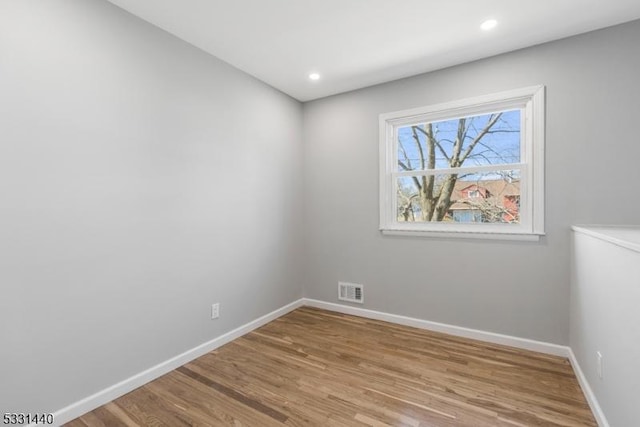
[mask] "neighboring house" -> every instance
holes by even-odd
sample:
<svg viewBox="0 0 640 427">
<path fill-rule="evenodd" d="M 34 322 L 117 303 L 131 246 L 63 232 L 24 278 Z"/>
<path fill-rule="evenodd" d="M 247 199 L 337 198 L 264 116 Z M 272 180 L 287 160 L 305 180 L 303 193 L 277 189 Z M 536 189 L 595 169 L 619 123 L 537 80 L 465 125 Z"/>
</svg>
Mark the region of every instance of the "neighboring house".
<svg viewBox="0 0 640 427">
<path fill-rule="evenodd" d="M 519 222 L 520 180 L 511 180 L 499 179 L 497 180 L 457 181 L 451 198 L 454 202 L 451 206 L 449 211 L 450 219 L 457 222 L 505 222 L 510 223 Z"/>
</svg>

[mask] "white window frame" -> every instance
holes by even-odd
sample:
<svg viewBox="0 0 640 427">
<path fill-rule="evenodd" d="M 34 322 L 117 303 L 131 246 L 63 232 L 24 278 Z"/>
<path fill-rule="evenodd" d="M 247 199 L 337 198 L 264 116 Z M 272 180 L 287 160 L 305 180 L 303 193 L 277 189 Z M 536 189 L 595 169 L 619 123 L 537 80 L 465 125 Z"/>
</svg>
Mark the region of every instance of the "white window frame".
<svg viewBox="0 0 640 427">
<path fill-rule="evenodd" d="M 545 134 L 545 87 L 540 85 L 439 104 L 382 114 L 379 116 L 380 130 L 380 229 L 383 234 L 418 236 L 475 238 L 521 240 L 538 240 L 540 235 L 544 235 L 544 156 Z M 452 173 L 458 169 L 439 169 L 420 171 L 398 171 L 397 154 L 397 130 L 401 127 L 422 123 L 442 121 L 515 109 L 521 109 L 521 144 L 520 163 L 471 167 L 463 166 L 467 170 L 505 170 L 516 169 L 520 170 L 520 224 L 470 224 L 431 222 L 398 222 L 397 217 L 397 177 L 408 176 Z"/>
</svg>

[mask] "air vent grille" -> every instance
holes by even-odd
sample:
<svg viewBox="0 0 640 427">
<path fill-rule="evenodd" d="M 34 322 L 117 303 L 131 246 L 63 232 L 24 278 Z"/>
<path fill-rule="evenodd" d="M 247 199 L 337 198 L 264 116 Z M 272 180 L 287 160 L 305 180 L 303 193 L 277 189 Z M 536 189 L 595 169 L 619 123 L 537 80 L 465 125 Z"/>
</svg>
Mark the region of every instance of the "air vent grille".
<svg viewBox="0 0 640 427">
<path fill-rule="evenodd" d="M 363 285 L 359 284 L 350 283 L 344 282 L 338 282 L 338 299 L 345 301 L 359 303 L 363 303 L 364 296 L 363 293 Z"/>
</svg>

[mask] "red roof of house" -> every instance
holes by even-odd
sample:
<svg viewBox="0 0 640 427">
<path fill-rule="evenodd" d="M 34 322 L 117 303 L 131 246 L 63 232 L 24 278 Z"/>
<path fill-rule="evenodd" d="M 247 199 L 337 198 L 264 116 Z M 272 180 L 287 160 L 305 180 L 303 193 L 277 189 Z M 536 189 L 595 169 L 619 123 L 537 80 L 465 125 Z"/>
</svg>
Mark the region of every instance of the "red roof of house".
<svg viewBox="0 0 640 427">
<path fill-rule="evenodd" d="M 469 209 L 473 209 L 473 204 L 474 200 L 486 202 L 492 202 L 499 206 L 503 206 L 504 196 L 520 196 L 520 180 L 514 180 L 510 181 L 503 179 L 497 180 L 457 181 L 450 200 L 455 201 L 450 208 L 452 210 Z M 479 189 L 484 194 L 488 193 L 487 197 L 482 197 L 477 199 L 465 197 L 465 190 L 474 190 Z"/>
</svg>

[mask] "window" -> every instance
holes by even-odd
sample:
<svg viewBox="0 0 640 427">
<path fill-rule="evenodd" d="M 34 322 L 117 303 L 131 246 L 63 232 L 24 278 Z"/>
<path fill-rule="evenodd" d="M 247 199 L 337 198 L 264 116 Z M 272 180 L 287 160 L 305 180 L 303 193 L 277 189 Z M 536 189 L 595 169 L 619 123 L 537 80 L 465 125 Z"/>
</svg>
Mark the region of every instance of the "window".
<svg viewBox="0 0 640 427">
<path fill-rule="evenodd" d="M 526 239 L 534 240 L 544 233 L 544 87 L 537 86 L 409 110 L 380 115 L 380 229 L 386 234 L 396 234 Z"/>
<path fill-rule="evenodd" d="M 482 222 L 482 213 L 480 210 L 467 209 L 463 210 L 452 210 L 452 216 L 453 220 L 457 222 L 467 223 L 472 222 Z"/>
</svg>

